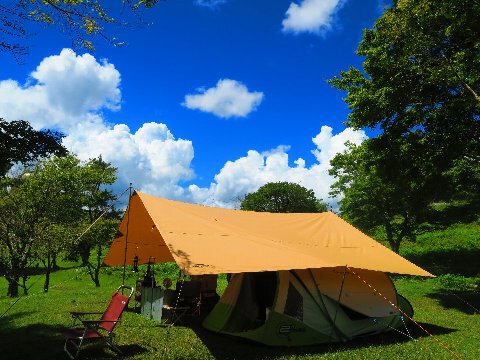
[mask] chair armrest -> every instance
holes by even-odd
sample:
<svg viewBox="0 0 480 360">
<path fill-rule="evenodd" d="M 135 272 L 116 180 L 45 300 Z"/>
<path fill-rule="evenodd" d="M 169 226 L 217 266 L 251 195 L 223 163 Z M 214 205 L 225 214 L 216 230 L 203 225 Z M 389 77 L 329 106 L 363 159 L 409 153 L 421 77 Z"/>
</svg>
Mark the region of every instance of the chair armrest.
<svg viewBox="0 0 480 360">
<path fill-rule="evenodd" d="M 92 315 L 95 314 L 103 314 L 103 312 L 84 312 L 74 311 L 70 311 L 70 314 L 73 316 Z"/>
<path fill-rule="evenodd" d="M 82 324 L 87 328 L 94 328 L 97 326 L 98 326 L 103 323 L 117 323 L 121 321 L 119 320 L 87 320 L 81 319 Z"/>
<path fill-rule="evenodd" d="M 113 323 L 120 322 L 120 320 L 82 320 L 82 323 L 87 324 L 104 323 Z"/>
</svg>

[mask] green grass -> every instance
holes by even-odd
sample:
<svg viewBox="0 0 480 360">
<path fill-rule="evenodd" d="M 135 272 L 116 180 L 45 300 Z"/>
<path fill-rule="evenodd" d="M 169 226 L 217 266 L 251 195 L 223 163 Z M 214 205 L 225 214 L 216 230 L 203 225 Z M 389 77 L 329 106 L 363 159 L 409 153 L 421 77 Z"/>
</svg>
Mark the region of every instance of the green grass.
<svg viewBox="0 0 480 360">
<path fill-rule="evenodd" d="M 433 279 L 394 277 L 398 291 L 409 299 L 415 308 L 415 319 L 427 330 L 457 353 L 463 359 L 480 359 L 480 316 L 473 308 L 480 309 L 479 278 L 480 266 L 480 224 L 478 220 L 466 224 L 456 223 L 444 229 L 432 229 L 419 236 L 416 243 L 408 243 L 401 249 L 404 255 L 440 276 Z M 194 320 L 186 326 L 165 326 L 129 311 L 124 314 L 122 323 L 116 330 L 116 342 L 128 359 L 361 359 L 455 359 L 452 355 L 433 339 L 411 323 L 408 328 L 414 340 L 396 332 L 357 339 L 348 343 L 292 348 L 276 348 L 263 346 L 211 333 L 201 327 L 199 321 Z M 100 288 L 95 288 L 85 271 L 70 264 L 62 264 L 64 269 L 52 273 L 51 288 L 47 294 L 42 291 L 43 279 L 41 275 L 32 277 L 27 284 L 33 285 L 28 296 L 21 298 L 0 321 L 0 356 L 1 360 L 16 359 L 65 359 L 61 330 L 70 326 L 69 310 L 103 310 L 112 293 L 121 282 L 122 269 L 102 269 Z M 81 352 L 80 359 L 113 359 L 117 357 L 113 352 L 94 346 Z M 7 281 L 0 279 L 0 317 L 15 300 L 5 297 Z M 157 268 L 157 281 L 162 281 L 164 275 L 176 279 L 177 270 L 173 265 Z M 132 274 L 129 268 L 126 282 L 133 285 L 138 274 Z M 221 277 L 218 290 L 222 292 L 226 285 L 225 277 Z"/>
</svg>

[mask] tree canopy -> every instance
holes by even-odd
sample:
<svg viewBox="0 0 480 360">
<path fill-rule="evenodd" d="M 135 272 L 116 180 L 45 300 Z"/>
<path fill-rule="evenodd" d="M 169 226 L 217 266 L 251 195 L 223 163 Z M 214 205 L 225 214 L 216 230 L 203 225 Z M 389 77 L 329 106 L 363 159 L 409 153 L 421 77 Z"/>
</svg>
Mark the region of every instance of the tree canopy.
<svg viewBox="0 0 480 360">
<path fill-rule="evenodd" d="M 88 244 L 89 251 L 94 246 L 100 254 L 106 242 L 111 242 L 111 234 L 115 232 L 117 224 L 114 211 L 109 211 L 114 214 L 108 219 L 96 223 L 88 237 L 78 241 L 78 236 L 91 222 L 91 216 L 98 218 L 102 209 L 104 213 L 111 208 L 113 196 L 102 187 L 115 181 L 115 168 L 99 159 L 83 162 L 71 155 L 63 157 L 54 157 L 43 160 L 27 172 L 15 178 L 3 177 L 0 184 L 0 267 L 2 274 L 9 281 L 8 295 L 15 297 L 18 293 L 18 285 L 22 286 L 26 292 L 25 282 L 29 275 L 29 267 L 36 261 L 43 262 L 46 274 L 45 290 L 48 290 L 49 276 L 55 258 L 57 254 L 83 242 Z M 100 265 L 90 267 L 97 272 Z M 19 283 L 22 278 L 23 284 Z"/>
<path fill-rule="evenodd" d="M 110 36 L 105 32 L 107 25 L 125 25 L 128 12 L 138 17 L 138 11 L 143 8 L 151 8 L 160 0 L 125 0 L 113 2 L 97 0 L 16 0 L 0 5 L 0 25 L 2 29 L 0 33 L 0 51 L 6 51 L 18 58 L 28 53 L 28 46 L 24 42 L 31 34 L 30 23 L 39 23 L 57 28 L 71 37 L 74 47 L 81 47 L 91 51 L 94 47 L 93 38 L 100 37 L 116 45 L 122 44 L 115 36 Z M 120 11 L 115 12 L 116 7 Z M 114 14 L 118 13 L 118 19 Z"/>
<path fill-rule="evenodd" d="M 55 131 L 45 130 L 38 131 L 33 129 L 28 122 L 21 120 L 8 122 L 0 117 L 0 177 L 5 175 L 10 169 L 13 164 L 17 162 L 26 163 L 36 160 L 40 157 L 44 157 L 48 155 L 65 155 L 67 151 L 60 142 L 64 134 Z"/>
<path fill-rule="evenodd" d="M 340 203 L 340 211 L 355 224 L 367 230 L 379 225 L 384 226 L 391 245 L 397 251 L 403 237 L 413 237 L 415 228 L 432 202 L 465 199 L 471 201 L 479 196 L 480 192 L 480 88 L 480 3 L 467 0 L 452 1 L 444 0 L 398 0 L 374 23 L 374 28 L 365 31 L 357 53 L 365 58 L 362 71 L 353 67 L 329 81 L 333 86 L 347 92 L 345 100 L 351 109 L 346 125 L 356 128 L 370 127 L 380 134 L 334 158 L 331 173 L 338 178 L 332 189 L 333 194 L 344 193 L 344 198 Z"/>
<path fill-rule="evenodd" d="M 267 183 L 254 192 L 247 194 L 241 202 L 240 209 L 261 212 L 284 213 L 303 213 L 322 212 L 327 210 L 327 205 L 316 198 L 313 190 L 309 190 L 295 183 L 285 182 L 277 182 L 275 183 Z"/>
<path fill-rule="evenodd" d="M 433 197 L 439 200 L 467 193 L 478 193 L 480 181 L 480 99 L 478 95 L 480 88 L 480 3 L 468 0 L 451 1 L 447 0 L 399 0 L 376 21 L 373 29 L 366 30 L 356 53 L 365 57 L 362 70 L 351 68 L 330 81 L 336 88 L 347 91 L 346 101 L 350 108 L 347 125 L 356 128 L 366 127 L 379 128 L 382 132 L 370 146 L 379 155 L 379 170 L 387 181 L 392 178 L 390 171 L 399 162 L 394 151 L 389 150 L 392 143 L 410 144 L 402 152 L 410 151 L 403 159 L 412 158 L 425 165 L 425 172 L 420 175 L 424 181 L 429 181 L 429 190 Z"/>
</svg>

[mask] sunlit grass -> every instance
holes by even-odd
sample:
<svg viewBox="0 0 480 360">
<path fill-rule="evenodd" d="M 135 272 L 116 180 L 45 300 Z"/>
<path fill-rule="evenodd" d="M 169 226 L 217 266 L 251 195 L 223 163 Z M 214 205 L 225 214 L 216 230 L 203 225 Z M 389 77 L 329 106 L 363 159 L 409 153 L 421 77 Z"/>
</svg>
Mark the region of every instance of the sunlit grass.
<svg viewBox="0 0 480 360">
<path fill-rule="evenodd" d="M 453 355 L 413 324 L 408 324 L 408 331 L 415 340 L 396 332 L 357 339 L 348 343 L 294 348 L 276 348 L 258 345 L 208 332 L 195 320 L 186 326 L 166 326 L 130 311 L 124 314 L 122 323 L 116 330 L 116 341 L 128 359 L 331 359 L 454 359 Z M 406 244 L 403 253 L 413 260 L 427 261 L 442 254 L 447 254 L 448 261 L 438 260 L 433 267 L 447 273 L 449 268 L 454 269 L 451 274 L 432 279 L 425 279 L 409 277 L 394 277 L 399 292 L 410 300 L 415 309 L 415 320 L 464 359 L 480 359 L 480 314 L 474 312 L 480 308 L 480 296 L 478 292 L 480 260 L 473 265 L 465 260 L 465 255 L 480 249 L 479 222 L 467 224 L 455 224 L 445 229 L 422 234 L 414 244 Z M 0 356 L 1 360 L 14 359 L 65 359 L 61 330 L 70 326 L 69 310 L 103 310 L 113 292 L 122 281 L 123 268 L 103 268 L 100 279 L 101 287 L 96 288 L 86 272 L 70 263 L 63 263 L 62 269 L 53 273 L 49 293 L 43 293 L 43 276 L 33 276 L 28 283 L 31 287 L 29 295 L 20 299 L 0 321 Z M 80 358 L 112 359 L 117 357 L 112 351 L 93 346 L 82 352 Z M 155 267 L 157 282 L 161 283 L 164 277 L 176 278 L 179 272 L 175 266 L 166 265 Z M 5 297 L 7 281 L 0 279 L 0 315 L 4 313 L 15 300 Z M 131 268 L 127 268 L 126 283 L 132 285 L 146 267 L 142 267 L 139 274 L 132 273 Z M 219 279 L 219 292 L 223 291 L 226 285 L 225 275 Z"/>
</svg>

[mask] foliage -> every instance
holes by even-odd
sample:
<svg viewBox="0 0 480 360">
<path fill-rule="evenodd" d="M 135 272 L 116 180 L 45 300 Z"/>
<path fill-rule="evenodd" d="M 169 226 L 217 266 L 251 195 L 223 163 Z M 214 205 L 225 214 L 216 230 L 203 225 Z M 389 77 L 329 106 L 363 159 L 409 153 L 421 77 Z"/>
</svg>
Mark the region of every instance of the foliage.
<svg viewBox="0 0 480 360">
<path fill-rule="evenodd" d="M 85 235 L 84 235 L 82 240 L 88 242 L 94 251 L 94 261 L 89 260 L 86 265 L 86 267 L 91 279 L 98 288 L 100 285 L 99 275 L 101 266 L 103 262 L 103 258 L 105 254 L 105 250 L 109 248 L 120 223 L 117 219 L 108 218 L 106 219 L 101 219 L 94 223 Z"/>
<path fill-rule="evenodd" d="M 116 45 L 122 45 L 115 37 L 108 36 L 105 31 L 106 27 L 114 25 L 126 25 L 127 15 L 139 16 L 139 10 L 143 8 L 150 8 L 157 4 L 159 0 L 126 0 L 118 1 L 113 5 L 106 1 L 96 0 L 16 0 L 6 4 L 0 5 L 0 23 L 2 27 L 0 34 L 0 50 L 9 52 L 18 59 L 28 52 L 28 46 L 23 43 L 31 34 L 30 23 L 39 23 L 57 28 L 71 37 L 75 47 L 80 47 L 90 50 L 94 50 L 93 37 L 100 37 Z M 115 6 L 118 10 L 118 18 L 113 17 Z"/>
<path fill-rule="evenodd" d="M 81 200 L 84 207 L 84 214 L 80 220 L 84 222 L 85 228 L 92 224 L 100 217 L 106 215 L 109 219 L 118 218 L 118 215 L 112 207 L 112 205 L 116 199 L 111 190 L 105 187 L 111 185 L 116 181 L 116 173 L 117 169 L 110 164 L 104 161 L 101 156 L 87 162 L 82 168 L 80 174 L 82 185 L 82 189 Z M 92 247 L 98 247 L 100 242 L 105 241 L 88 235 L 82 237 L 76 241 L 70 251 L 70 256 L 74 257 L 78 255 L 81 257 L 83 266 L 88 266 Z"/>
<path fill-rule="evenodd" d="M 480 3 L 467 0 L 452 2 L 448 0 L 399 0 L 375 22 L 374 29 L 366 30 L 357 52 L 361 56 L 366 56 L 363 65 L 364 73 L 354 68 L 345 71 L 330 81 L 336 88 L 347 91 L 346 101 L 351 110 L 346 124 L 356 128 L 367 127 L 380 128 L 383 132 L 375 142 L 376 151 L 383 156 L 378 166 L 388 180 L 388 171 L 396 165 L 389 163 L 396 158 L 388 150 L 393 142 L 411 143 L 410 158 L 418 160 L 411 164 L 405 164 L 409 168 L 422 162 L 424 169 L 420 179 L 428 184 L 430 195 L 436 200 L 471 194 L 478 196 L 480 180 L 480 98 L 477 93 L 480 88 L 480 27 L 477 20 L 480 15 Z"/>
<path fill-rule="evenodd" d="M 240 208 L 243 210 L 278 213 L 306 213 L 327 211 L 327 205 L 316 198 L 314 192 L 294 183 L 284 182 L 278 182 L 276 183 L 268 183 L 252 193 L 247 194 L 241 202 Z"/>
<path fill-rule="evenodd" d="M 4 275 L 10 283 L 9 296 L 17 296 L 18 292 L 19 278 L 23 279 L 24 292 L 28 291 L 25 284 L 28 275 L 28 268 L 35 259 L 44 263 L 46 276 L 44 290 L 48 291 L 49 277 L 59 253 L 72 247 L 73 239 L 77 239 L 82 219 L 90 224 L 87 214 L 96 213 L 107 207 L 106 202 L 111 198 L 100 188 L 106 178 L 114 178 L 115 169 L 108 164 L 102 162 L 101 167 L 107 169 L 108 177 L 99 170 L 98 159 L 83 164 L 71 154 L 65 157 L 55 157 L 42 161 L 30 172 L 16 179 L 4 179 L 4 185 L 1 189 L 0 204 L 0 243 L 2 247 L 2 264 Z M 86 238 L 89 247 L 96 246 L 102 250 L 106 241 L 105 236 L 111 235 L 112 226 L 109 222 L 109 233 L 99 225 L 96 231 L 97 238 Z M 100 266 L 97 261 L 96 269 Z"/>
<path fill-rule="evenodd" d="M 389 176 L 384 175 L 386 171 L 378 167 L 383 154 L 378 155 L 374 147 L 376 139 L 368 139 L 358 146 L 349 143 L 349 150 L 341 154 L 337 154 L 331 162 L 330 174 L 336 178 L 336 182 L 332 185 L 330 195 L 335 196 L 343 193 L 343 198 L 339 201 L 342 217 L 364 231 L 370 233 L 380 226 L 384 229 L 387 241 L 392 249 L 398 253 L 402 241 L 406 238 L 414 240 L 416 227 L 425 217 L 429 199 L 428 189 L 418 173 L 422 171 L 422 165 L 414 166 L 408 166 L 416 160 L 408 158 L 408 146 L 398 146 L 394 142 L 388 151 L 397 153 L 388 170 Z"/>
<path fill-rule="evenodd" d="M 446 274 L 438 277 L 438 281 L 440 290 L 447 291 L 462 292 L 475 291 L 478 285 L 476 283 L 475 279 L 453 274 Z"/>
<path fill-rule="evenodd" d="M 480 15 L 480 3 L 467 0 L 453 2 L 446 0 L 398 0 L 375 22 L 374 29 L 366 30 L 356 53 L 365 57 L 362 70 L 351 68 L 329 81 L 333 86 L 347 92 L 346 101 L 351 110 L 346 124 L 355 128 L 369 127 L 381 133 L 350 153 L 340 155 L 333 161 L 334 167 L 332 174 L 338 177 L 332 193 L 346 193 L 340 211 L 369 231 L 379 225 L 385 226 L 386 232 L 393 231 L 399 235 L 388 236 L 393 249 L 398 248 L 403 237 L 413 237 L 415 228 L 422 222 L 430 204 L 437 201 L 467 200 L 472 203 L 480 199 L 480 98 L 477 93 L 480 88 L 480 27 L 477 20 Z M 388 224 L 392 224 L 393 230 L 388 230 Z"/>
<path fill-rule="evenodd" d="M 77 170 L 80 161 L 70 155 L 63 158 L 57 157 L 41 162 L 29 173 L 25 173 L 22 177 L 15 179 L 13 185 L 3 187 L 0 199 L 0 242 L 9 250 L 4 253 L 4 261 L 7 265 L 6 275 L 11 286 L 9 292 L 11 296 L 16 296 L 18 281 L 21 276 L 24 281 L 24 291 L 26 292 L 25 282 L 28 275 L 27 268 L 30 262 L 40 254 L 50 259 L 65 247 L 63 237 L 59 236 L 61 226 L 74 222 L 80 216 L 82 211 L 80 179 Z M 48 259 L 47 278 L 53 264 Z"/>
<path fill-rule="evenodd" d="M 38 131 L 34 130 L 28 122 L 21 120 L 8 122 L 0 117 L 0 177 L 5 175 L 14 163 L 20 162 L 25 164 L 37 160 L 50 154 L 61 155 L 65 155 L 67 151 L 61 144 L 61 140 L 63 136 L 61 133 L 49 130 Z"/>
</svg>

